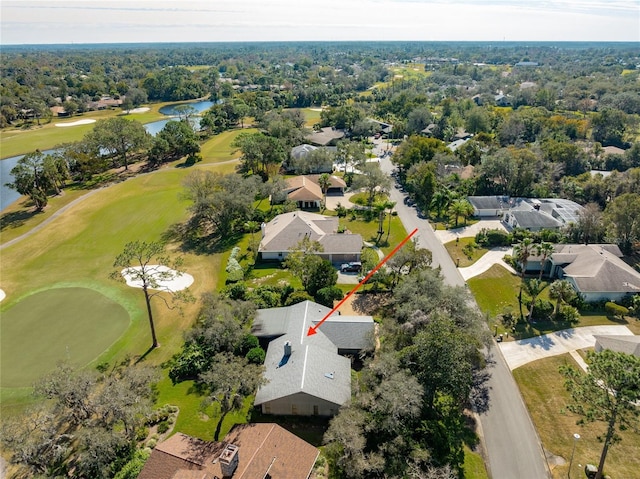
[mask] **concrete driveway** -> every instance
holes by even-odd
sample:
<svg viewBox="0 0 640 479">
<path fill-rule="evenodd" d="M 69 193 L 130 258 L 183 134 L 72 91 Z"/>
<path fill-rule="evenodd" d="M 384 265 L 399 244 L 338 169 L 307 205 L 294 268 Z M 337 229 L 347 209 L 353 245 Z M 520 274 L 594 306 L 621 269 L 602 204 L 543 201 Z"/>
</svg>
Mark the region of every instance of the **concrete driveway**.
<svg viewBox="0 0 640 479">
<path fill-rule="evenodd" d="M 586 348 L 593 347 L 595 343 L 594 335 L 634 335 L 626 326 L 619 326 L 589 326 L 564 330 L 537 337 L 510 342 L 499 343 L 499 347 L 510 369 L 512 370 L 529 362 Z"/>
<path fill-rule="evenodd" d="M 334 211 L 338 206 L 338 202 L 342 206 L 349 209 L 356 205 L 350 202 L 350 198 L 356 193 L 354 192 L 349 192 L 342 195 L 326 195 L 326 209 Z"/>
<path fill-rule="evenodd" d="M 469 226 L 446 230 L 439 230 L 435 231 L 435 235 L 443 244 L 454 240 L 458 237 L 475 237 L 475 235 L 483 229 L 498 229 L 507 232 L 506 228 L 502 222 L 498 220 L 481 220 Z"/>
<path fill-rule="evenodd" d="M 512 255 L 514 249 L 510 247 L 497 247 L 490 250 L 474 263 L 468 267 L 458 269 L 460 273 L 465 281 L 473 277 L 481 274 L 491 268 L 494 264 L 498 264 L 514 274 L 518 273 L 502 259 L 506 255 Z"/>
</svg>

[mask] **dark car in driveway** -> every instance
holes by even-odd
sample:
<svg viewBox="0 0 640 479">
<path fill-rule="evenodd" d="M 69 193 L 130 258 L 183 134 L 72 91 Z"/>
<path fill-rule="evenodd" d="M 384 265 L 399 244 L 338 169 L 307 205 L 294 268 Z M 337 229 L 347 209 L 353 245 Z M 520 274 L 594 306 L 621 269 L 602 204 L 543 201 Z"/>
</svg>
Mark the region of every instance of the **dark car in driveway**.
<svg viewBox="0 0 640 479">
<path fill-rule="evenodd" d="M 348 262 L 350 263 L 346 263 L 342 264 L 340 268 L 341 272 L 360 272 L 362 268 L 361 262 Z"/>
</svg>

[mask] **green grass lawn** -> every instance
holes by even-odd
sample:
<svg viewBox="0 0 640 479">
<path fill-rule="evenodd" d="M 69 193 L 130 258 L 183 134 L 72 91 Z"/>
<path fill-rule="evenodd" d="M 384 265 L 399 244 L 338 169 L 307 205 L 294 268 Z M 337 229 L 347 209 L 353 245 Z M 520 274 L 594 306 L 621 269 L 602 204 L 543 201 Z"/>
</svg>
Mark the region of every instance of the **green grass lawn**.
<svg viewBox="0 0 640 479">
<path fill-rule="evenodd" d="M 379 221 L 376 219 L 369 221 L 365 221 L 361 219 L 352 220 L 350 214 L 345 218 L 341 218 L 340 224 L 352 233 L 362 235 L 364 241 L 375 244 L 378 234 Z M 389 237 L 387 239 L 387 232 L 389 217 L 387 216 L 384 222 L 384 233 L 378 246 L 383 251 L 385 255 L 391 252 L 407 235 L 407 233 L 398 216 L 391 216 L 391 228 Z"/>
<path fill-rule="evenodd" d="M 489 315 L 489 325 L 492 332 L 503 333 L 507 332 L 501 323 L 493 318 L 509 309 L 516 315 L 519 315 L 518 296 L 520 278 L 512 274 L 501 266 L 495 264 L 487 272 L 466 281 L 482 312 Z M 565 322 L 551 321 L 537 321 L 533 323 L 517 323 L 514 339 L 522 339 L 546 334 L 556 331 L 576 327 L 600 325 L 625 325 L 636 334 L 640 334 L 640 321 L 632 319 L 626 320 L 616 320 L 607 316 L 601 312 L 587 312 L 582 314 L 578 323 L 572 324 Z M 549 300 L 547 287 L 540 296 L 541 299 Z M 523 314 L 527 316 L 527 308 L 523 305 Z"/>
<path fill-rule="evenodd" d="M 162 380 L 156 385 L 158 396 L 155 404 L 160 407 L 166 404 L 177 406 L 180 411 L 173 432 L 180 432 L 206 440 L 212 440 L 220 417 L 219 405 L 214 404 L 204 408 L 203 403 L 205 397 L 194 385 L 194 381 L 184 381 L 174 385 L 168 377 L 165 370 Z M 243 409 L 228 414 L 223 421 L 220 438 L 224 437 L 235 424 L 247 423 L 254 397 L 245 398 Z"/>
<path fill-rule="evenodd" d="M 464 238 L 460 238 L 459 241 L 452 241 L 444 245 L 451 258 L 452 258 L 455 264 L 460 267 L 468 267 L 474 263 L 489 250 L 478 246 L 472 250 L 469 257 L 463 249 L 473 242 L 475 245 L 475 238 L 471 237 L 466 237 Z"/>
<path fill-rule="evenodd" d="M 231 144 L 240 133 L 255 133 L 259 130 L 246 128 L 248 129 L 239 129 L 227 131 L 212 137 L 206 141 L 201 146 L 201 155 L 204 162 L 212 163 L 224 161 L 227 161 L 234 158 L 238 158 L 242 155 L 237 149 L 232 147 Z"/>
<path fill-rule="evenodd" d="M 305 127 L 312 128 L 314 124 L 320 123 L 321 117 L 321 111 L 316 108 L 313 109 L 309 108 L 305 108 L 301 110 L 304 116 L 305 120 Z"/>
<path fill-rule="evenodd" d="M 1 315 L 0 322 L 2 333 L 1 340 L 0 383 L 3 388 L 22 387 L 31 386 L 35 380 L 51 370 L 60 359 L 66 359 L 72 364 L 79 367 L 86 365 L 104 352 L 122 335 L 129 325 L 130 319 L 129 312 L 117 302 L 91 289 L 78 287 L 49 289 L 28 296 L 15 304 Z"/>
<path fill-rule="evenodd" d="M 142 175 L 100 190 L 39 231 L 17 243 L 2 250 L 2 261 L 0 267 L 3 288 L 7 295 L 0 308 L 3 316 L 18 299 L 33 292 L 54 287 L 87 285 L 110 297 L 115 297 L 130 310 L 145 312 L 145 306 L 142 292 L 109 279 L 114 259 L 122 250 L 125 243 L 135 240 L 151 241 L 160 239 L 170 226 L 187 218 L 187 202 L 181 199 L 182 180 L 190 169 L 169 167 L 147 175 Z M 157 299 L 153 307 L 160 346 L 145 358 L 153 364 L 159 364 L 178 350 L 182 342 L 182 331 L 189 327 L 197 310 L 197 304 L 186 305 L 182 314 L 177 310 L 169 310 Z M 133 321 L 124 335 L 96 361 L 110 361 L 122 359 L 125 355 L 142 356 L 151 344 L 147 320 Z M 214 289 L 220 269 L 219 255 L 202 256 L 186 253 L 183 270 L 194 276 L 193 294 L 197 298 L 203 293 Z M 24 400 L 18 393 L 3 390 L 3 409 L 7 398 L 7 407 Z M 204 164 L 195 168 L 211 169 L 217 166 Z"/>
<path fill-rule="evenodd" d="M 513 275 L 500 265 L 494 265 L 490 269 L 478 276 L 469 279 L 467 283 L 477 302 L 480 309 L 483 313 L 488 313 L 492 316 L 502 313 L 505 308 L 511 307 L 514 311 L 518 311 L 518 301 L 517 297 L 520 281 L 518 277 Z"/>
<path fill-rule="evenodd" d="M 559 366 L 566 364 L 577 366 L 569 354 L 533 361 L 512 371 L 545 449 L 555 455 L 561 456 L 568 462 L 563 466 L 552 466 L 553 478 L 567 478 L 569 460 L 574 443 L 573 434 L 578 433 L 582 437 L 576 444 L 572 472 L 572 477 L 584 477 L 579 471 L 578 464 L 584 465 L 588 463 L 598 465 L 602 444 L 597 437 L 606 432 L 606 425 L 600 422 L 590 423 L 583 427 L 575 425 L 579 417 L 565 410 L 570 398 L 564 387 L 564 379 L 558 371 Z M 620 433 L 623 440 L 610 448 L 605 467 L 605 473 L 614 478 L 627 478 L 636 477 L 640 467 L 640 435 L 628 430 Z"/>
<path fill-rule="evenodd" d="M 483 459 L 481 455 L 472 451 L 469 447 L 465 445 L 464 450 L 464 462 L 463 466 L 464 474 L 464 479 L 489 479 Z"/>
</svg>

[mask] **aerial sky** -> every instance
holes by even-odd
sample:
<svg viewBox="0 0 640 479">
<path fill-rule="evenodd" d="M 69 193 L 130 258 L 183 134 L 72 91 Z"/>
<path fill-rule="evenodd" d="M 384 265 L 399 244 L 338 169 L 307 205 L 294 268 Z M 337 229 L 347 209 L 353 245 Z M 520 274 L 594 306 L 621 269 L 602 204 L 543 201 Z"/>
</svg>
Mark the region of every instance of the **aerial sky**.
<svg viewBox="0 0 640 479">
<path fill-rule="evenodd" d="M 640 0 L 315 0 L 218 0 L 200 1 L 178 0 L 2 0 L 0 7 L 0 43 L 5 44 L 182 42 L 355 40 L 477 41 L 640 41 Z"/>
</svg>

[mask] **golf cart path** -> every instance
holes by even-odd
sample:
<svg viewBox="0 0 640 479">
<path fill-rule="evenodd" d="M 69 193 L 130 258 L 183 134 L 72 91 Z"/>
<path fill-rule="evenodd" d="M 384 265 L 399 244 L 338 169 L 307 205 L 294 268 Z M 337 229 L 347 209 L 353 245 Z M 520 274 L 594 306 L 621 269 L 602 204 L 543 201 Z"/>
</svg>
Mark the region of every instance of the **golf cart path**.
<svg viewBox="0 0 640 479">
<path fill-rule="evenodd" d="M 499 347 L 508 365 L 511 370 L 536 360 L 567 353 L 571 353 L 584 348 L 594 347 L 595 343 L 594 335 L 634 335 L 626 326 L 620 325 L 612 326 L 604 325 L 602 326 L 589 326 L 558 331 L 544 335 L 516 341 L 498 343 Z"/>
<path fill-rule="evenodd" d="M 50 217 L 23 234 L 7 242 L 0 245 L 0 250 L 10 246 L 34 234 L 49 224 L 61 215 L 74 206 L 105 188 L 98 188 L 87 193 L 77 198 L 54 213 Z"/>
</svg>

